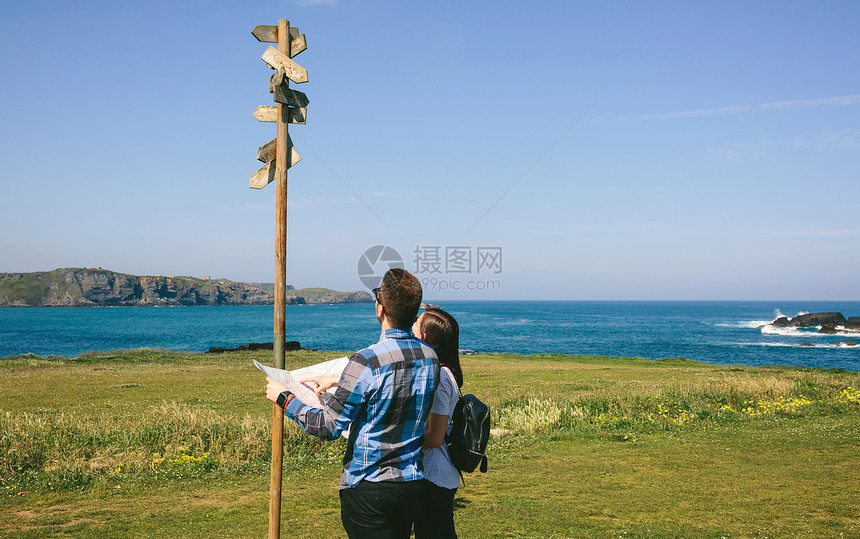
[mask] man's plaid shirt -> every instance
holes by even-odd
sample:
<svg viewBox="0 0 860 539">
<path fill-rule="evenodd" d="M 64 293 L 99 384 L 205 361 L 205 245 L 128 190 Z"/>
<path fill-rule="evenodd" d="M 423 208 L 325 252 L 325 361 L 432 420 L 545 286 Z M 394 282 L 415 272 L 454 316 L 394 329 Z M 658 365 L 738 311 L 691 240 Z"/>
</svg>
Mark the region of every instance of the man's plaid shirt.
<svg viewBox="0 0 860 539">
<path fill-rule="evenodd" d="M 440 368 L 435 351 L 428 345 L 414 336 L 410 329 L 389 329 L 382 332 L 379 342 L 354 354 L 350 359 L 340 379 L 335 393 L 327 398 L 327 405 L 323 410 L 305 404 L 293 397 L 285 409 L 285 414 L 310 434 L 333 441 L 346 429 L 350 429 L 340 488 L 352 488 L 362 481 L 411 481 L 423 478 L 419 461 L 425 425 L 439 377 Z"/>
</svg>

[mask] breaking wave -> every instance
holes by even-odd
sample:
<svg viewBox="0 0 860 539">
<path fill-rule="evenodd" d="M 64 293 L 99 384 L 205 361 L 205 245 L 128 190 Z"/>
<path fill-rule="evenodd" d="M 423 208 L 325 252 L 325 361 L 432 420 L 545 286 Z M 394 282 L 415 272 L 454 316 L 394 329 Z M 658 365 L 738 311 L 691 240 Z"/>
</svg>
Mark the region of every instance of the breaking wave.
<svg viewBox="0 0 860 539">
<path fill-rule="evenodd" d="M 789 317 L 781 312 L 779 308 L 774 309 L 774 321 L 779 318 L 784 317 L 791 318 L 795 318 L 802 315 L 809 314 L 809 312 L 803 311 L 797 311 L 799 312 L 793 316 L 795 317 Z"/>
<path fill-rule="evenodd" d="M 763 334 L 773 334 L 798 336 L 804 333 L 795 333 L 799 328 L 776 328 L 772 326 L 773 322 L 782 317 L 793 318 L 809 313 L 805 311 L 799 311 L 792 317 L 783 314 L 778 307 L 774 311 L 774 318 L 769 320 L 745 320 L 734 322 L 712 324 L 717 327 L 725 327 L 749 329 L 756 329 L 761 328 Z M 790 330 L 788 333 L 783 330 Z"/>
<path fill-rule="evenodd" d="M 766 325 L 760 328 L 763 335 L 771 335 L 795 337 L 821 337 L 828 336 L 830 335 L 819 333 L 817 328 L 777 327 L 770 325 Z"/>
<path fill-rule="evenodd" d="M 804 346 L 800 343 L 772 342 L 737 342 L 729 344 L 745 347 L 749 346 L 768 347 L 804 348 L 805 349 L 853 349 L 860 350 L 860 345 L 848 345 L 844 343 L 830 343 L 814 344 L 814 346 Z"/>
<path fill-rule="evenodd" d="M 770 325 L 766 325 L 760 328 L 763 335 L 773 335 L 795 337 L 832 337 L 836 336 L 851 337 L 856 337 L 860 336 L 860 331 L 856 330 L 847 329 L 842 326 L 836 326 L 836 333 L 819 333 L 820 326 L 807 328 L 789 327 L 777 327 Z"/>
<path fill-rule="evenodd" d="M 760 328 L 764 326 L 769 325 L 774 321 L 771 320 L 753 320 L 749 321 L 743 321 L 728 323 L 720 323 L 712 324 L 716 327 L 729 327 L 733 328 L 754 329 Z"/>
<path fill-rule="evenodd" d="M 743 322 L 740 327 L 756 328 L 760 328 L 763 335 L 772 335 L 792 337 L 799 337 L 844 336 L 848 337 L 855 336 L 860 336 L 860 331 L 856 330 L 847 329 L 843 326 L 836 326 L 836 333 L 826 334 L 818 333 L 822 326 L 816 326 L 803 328 L 795 327 L 777 327 L 772 325 L 776 319 L 786 316 L 778 308 L 774 310 L 774 321 L 755 321 Z M 800 311 L 793 317 L 787 317 L 792 319 L 805 314 L 810 314 L 804 311 Z"/>
</svg>

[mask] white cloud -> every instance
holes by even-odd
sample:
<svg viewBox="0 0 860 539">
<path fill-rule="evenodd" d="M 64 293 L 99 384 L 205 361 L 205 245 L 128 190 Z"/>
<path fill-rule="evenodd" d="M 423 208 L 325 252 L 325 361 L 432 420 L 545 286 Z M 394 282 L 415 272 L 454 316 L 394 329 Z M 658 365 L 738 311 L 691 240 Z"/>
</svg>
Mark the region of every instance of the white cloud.
<svg viewBox="0 0 860 539">
<path fill-rule="evenodd" d="M 860 129 L 844 129 L 840 130 L 829 130 L 821 132 L 816 136 L 811 138 L 803 137 L 796 137 L 791 141 L 793 145 L 797 147 L 823 150 L 834 149 L 860 149 Z"/>
<path fill-rule="evenodd" d="M 756 143 L 747 143 L 729 142 L 720 147 L 709 147 L 708 152 L 713 156 L 725 159 L 763 158 L 772 156 L 773 141 L 769 139 L 763 139 Z"/>
<path fill-rule="evenodd" d="M 811 136 L 796 136 L 792 138 L 775 141 L 767 138 L 752 143 L 732 142 L 727 142 L 720 146 L 710 146 L 707 150 L 712 157 L 734 160 L 740 159 L 773 157 L 779 153 L 796 149 L 817 150 L 860 150 L 860 129 L 835 129 L 820 132 Z"/>
<path fill-rule="evenodd" d="M 646 114 L 637 117 L 641 120 L 656 119 L 690 118 L 705 116 L 733 114 L 756 111 L 784 110 L 819 107 L 846 106 L 860 104 L 860 94 L 798 100 L 790 100 L 748 105 L 737 105 L 677 112 Z"/>
<path fill-rule="evenodd" d="M 795 231 L 790 231 L 782 233 L 773 234 L 773 235 L 787 237 L 822 237 L 845 236 L 849 236 L 860 235 L 860 229 L 843 229 L 841 230 L 817 230 Z"/>
<path fill-rule="evenodd" d="M 372 196 L 378 198 L 400 199 L 403 198 L 400 194 L 395 193 L 391 193 L 382 191 L 378 191 L 373 193 Z"/>
</svg>

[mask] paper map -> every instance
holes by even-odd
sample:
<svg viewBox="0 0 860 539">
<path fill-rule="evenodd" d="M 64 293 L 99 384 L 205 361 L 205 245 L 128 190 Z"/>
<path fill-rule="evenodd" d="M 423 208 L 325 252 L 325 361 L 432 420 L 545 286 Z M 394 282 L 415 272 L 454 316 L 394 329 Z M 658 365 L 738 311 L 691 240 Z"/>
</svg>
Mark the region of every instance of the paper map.
<svg viewBox="0 0 860 539">
<path fill-rule="evenodd" d="M 308 384 L 301 384 L 299 380 L 324 376 L 335 376 L 340 377 L 348 362 L 347 356 L 290 371 L 263 365 L 255 360 L 254 364 L 269 377 L 285 385 L 299 400 L 308 405 L 320 408 L 325 407 L 325 402 L 322 397 L 314 395 L 314 388 Z M 328 388 L 327 393 L 333 394 L 337 387 Z"/>
</svg>

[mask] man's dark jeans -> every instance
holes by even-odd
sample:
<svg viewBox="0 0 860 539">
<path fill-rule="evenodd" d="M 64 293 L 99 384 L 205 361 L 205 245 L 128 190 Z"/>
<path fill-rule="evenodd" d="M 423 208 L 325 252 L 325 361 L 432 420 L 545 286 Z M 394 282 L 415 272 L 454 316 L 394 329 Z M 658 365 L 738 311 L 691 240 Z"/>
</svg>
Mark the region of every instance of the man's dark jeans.
<svg viewBox="0 0 860 539">
<path fill-rule="evenodd" d="M 418 501 L 419 481 L 394 482 L 390 481 L 376 482 L 362 481 L 356 487 L 340 490 L 342 523 L 350 539 L 409 539 Z"/>
</svg>

